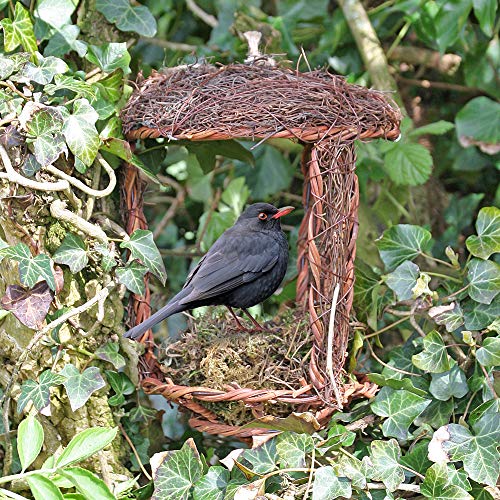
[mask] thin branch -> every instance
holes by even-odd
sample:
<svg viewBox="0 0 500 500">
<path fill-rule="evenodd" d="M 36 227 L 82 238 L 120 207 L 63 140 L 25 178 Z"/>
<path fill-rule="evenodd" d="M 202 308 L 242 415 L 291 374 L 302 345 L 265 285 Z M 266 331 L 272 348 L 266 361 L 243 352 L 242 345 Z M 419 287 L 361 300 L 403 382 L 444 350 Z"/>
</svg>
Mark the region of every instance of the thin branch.
<svg viewBox="0 0 500 500">
<path fill-rule="evenodd" d="M 194 0 L 186 0 L 186 4 L 188 8 L 195 16 L 199 18 L 208 25 L 214 28 L 218 26 L 218 20 L 212 15 L 206 12 L 196 4 Z"/>
<path fill-rule="evenodd" d="M 50 212 L 52 216 L 57 219 L 71 224 L 84 233 L 107 245 L 108 245 L 108 238 L 105 232 L 99 227 L 87 221 L 81 217 L 67 209 L 66 208 L 66 203 L 61 200 L 54 200 L 50 206 Z"/>
<path fill-rule="evenodd" d="M 0 178 L 4 178 L 11 182 L 16 183 L 25 187 L 35 190 L 48 192 L 53 191 L 64 191 L 69 189 L 69 184 L 67 180 L 62 180 L 55 182 L 39 182 L 25 177 L 14 170 L 10 159 L 4 147 L 0 144 L 0 154 L 6 173 L 0 172 Z"/>
<path fill-rule="evenodd" d="M 102 158 L 98 158 L 100 163 L 107 173 L 109 177 L 109 184 L 104 190 L 97 190 L 86 185 L 81 181 L 61 171 L 52 165 L 45 166 L 45 170 L 60 178 L 65 180 L 78 189 L 91 196 L 98 198 L 105 197 L 112 193 L 116 185 L 116 176 L 110 165 Z"/>
<path fill-rule="evenodd" d="M 143 473 L 148 480 L 151 481 L 152 479 L 151 475 L 148 472 L 144 467 L 142 463 L 141 459 L 133 443 L 128 435 L 125 430 L 122 424 L 118 423 L 118 426 L 122 434 L 127 442 L 131 448 L 134 455 Z"/>
<path fill-rule="evenodd" d="M 474 95 L 482 95 L 486 93 L 482 90 L 477 88 L 464 86 L 458 84 L 443 82 L 432 81 L 424 79 L 422 80 L 413 79 L 402 77 L 398 75 L 396 79 L 401 83 L 409 85 L 417 86 L 428 89 L 432 89 L 432 88 L 473 94 Z"/>
<path fill-rule="evenodd" d="M 198 48 L 197 46 L 184 43 L 174 42 L 169 41 L 156 38 L 141 38 L 142 41 L 164 48 L 184 52 L 196 52 Z"/>
<path fill-rule="evenodd" d="M 455 73 L 459 67 L 462 61 L 461 56 L 452 53 L 442 54 L 438 52 L 420 47 L 406 46 L 398 46 L 393 48 L 391 54 L 387 53 L 387 57 L 391 60 L 403 62 L 412 65 L 421 65 L 445 74 L 451 75 Z"/>
</svg>

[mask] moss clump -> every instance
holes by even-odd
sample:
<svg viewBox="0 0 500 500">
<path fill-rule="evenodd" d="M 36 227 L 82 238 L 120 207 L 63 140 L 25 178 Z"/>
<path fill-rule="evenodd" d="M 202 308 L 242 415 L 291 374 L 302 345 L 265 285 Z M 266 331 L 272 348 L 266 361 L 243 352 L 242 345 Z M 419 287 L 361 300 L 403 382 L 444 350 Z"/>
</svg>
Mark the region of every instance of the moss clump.
<svg viewBox="0 0 500 500">
<path fill-rule="evenodd" d="M 49 226 L 45 234 L 45 247 L 50 253 L 54 253 L 58 249 L 67 233 L 67 231 L 60 222 L 56 220 Z"/>
<path fill-rule="evenodd" d="M 189 330 L 182 335 L 181 339 L 166 346 L 162 354 L 163 372 L 178 385 L 199 386 L 215 389 L 223 389 L 233 386 L 254 389 L 299 389 L 299 379 L 307 375 L 303 360 L 309 350 L 309 329 L 306 316 L 302 311 L 289 309 L 283 312 L 279 322 L 270 322 L 265 325 L 268 329 L 263 332 L 243 332 L 236 330 L 233 319 L 214 318 L 209 314 L 197 319 Z M 251 409 L 240 402 L 220 402 L 204 404 L 228 424 L 240 425 L 254 419 Z M 267 414 L 284 415 L 296 408 L 284 403 L 265 403 L 258 407 L 259 412 L 263 411 Z"/>
</svg>

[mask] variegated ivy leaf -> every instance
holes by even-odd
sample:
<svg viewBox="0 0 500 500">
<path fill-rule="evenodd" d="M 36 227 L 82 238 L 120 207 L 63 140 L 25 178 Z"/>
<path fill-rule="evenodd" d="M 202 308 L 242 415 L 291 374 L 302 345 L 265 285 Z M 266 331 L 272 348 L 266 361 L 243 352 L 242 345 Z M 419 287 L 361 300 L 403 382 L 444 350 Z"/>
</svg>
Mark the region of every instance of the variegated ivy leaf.
<svg viewBox="0 0 500 500">
<path fill-rule="evenodd" d="M 115 272 L 119 282 L 126 286 L 130 291 L 134 293 L 139 295 L 143 295 L 145 290 L 144 276 L 148 270 L 145 266 L 137 262 L 130 262 L 126 267 L 122 268 L 117 268 Z"/>
<path fill-rule="evenodd" d="M 100 373 L 99 368 L 95 367 L 86 368 L 81 374 L 76 367 L 71 364 L 67 364 L 60 373 L 67 378 L 63 383 L 65 387 L 70 403 L 72 411 L 75 411 L 83 406 L 94 392 L 105 386 L 105 382 Z"/>
<path fill-rule="evenodd" d="M 396 293 L 398 300 L 408 300 L 414 298 L 413 289 L 416 285 L 420 272 L 419 267 L 411 261 L 406 261 L 401 264 L 392 272 L 385 277 L 386 284 Z"/>
<path fill-rule="evenodd" d="M 371 477 L 376 480 L 382 481 L 389 491 L 395 491 L 399 485 L 403 482 L 405 477 L 404 473 L 404 469 L 400 466 L 399 461 L 401 457 L 401 451 L 398 442 L 393 438 L 388 441 L 375 440 L 370 443 L 371 453 L 369 457 L 365 457 L 364 463 L 367 459 L 372 467 L 368 468 Z"/>
<path fill-rule="evenodd" d="M 478 259 L 472 259 L 469 263 L 467 277 L 470 285 L 468 289 L 470 297 L 477 302 L 485 304 L 490 304 L 500 291 L 500 265 L 492 261 L 486 261 Z"/>
<path fill-rule="evenodd" d="M 33 54 L 38 50 L 36 39 L 33 28 L 33 24 L 28 10 L 23 6 L 21 2 L 16 2 L 15 7 L 14 20 L 7 18 L 0 20 L 4 33 L 4 45 L 5 51 L 10 52 L 16 49 L 19 45 L 23 46 L 24 50 Z"/>
<path fill-rule="evenodd" d="M 100 144 L 99 136 L 96 129 L 95 124 L 99 116 L 87 99 L 82 98 L 75 101 L 73 105 L 73 113 L 66 118 L 63 128 L 63 133 L 67 143 L 72 153 L 87 167 L 91 166 L 97 154 Z"/>
<path fill-rule="evenodd" d="M 477 236 L 473 235 L 469 236 L 466 241 L 467 247 L 471 254 L 482 259 L 488 259 L 494 253 L 500 252 L 500 208 L 491 206 L 493 207 L 485 207 L 480 210 L 476 223 Z"/>
<path fill-rule="evenodd" d="M 38 63 L 34 64 L 30 62 L 26 63 L 19 76 L 43 85 L 50 83 L 55 75 L 59 75 L 67 72 L 69 68 L 63 60 L 56 57 L 50 56 L 45 58 L 38 54 Z"/>
<path fill-rule="evenodd" d="M 60 247 L 56 251 L 53 256 L 54 262 L 68 265 L 72 273 L 77 273 L 84 269 L 88 262 L 87 248 L 82 238 L 75 234 L 71 233 L 67 233 Z"/>
<path fill-rule="evenodd" d="M 446 347 L 439 333 L 434 330 L 427 335 L 423 340 L 423 351 L 420 353 L 412 356 L 412 361 L 414 365 L 425 372 L 436 373 L 444 372 L 450 369 L 450 362 Z"/>
</svg>

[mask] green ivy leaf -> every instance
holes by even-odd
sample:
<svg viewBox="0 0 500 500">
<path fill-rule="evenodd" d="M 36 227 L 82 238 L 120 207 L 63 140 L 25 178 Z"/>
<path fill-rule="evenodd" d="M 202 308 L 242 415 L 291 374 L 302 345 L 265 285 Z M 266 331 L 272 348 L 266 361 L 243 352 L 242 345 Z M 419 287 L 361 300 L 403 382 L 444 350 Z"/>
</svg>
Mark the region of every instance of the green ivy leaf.
<svg viewBox="0 0 500 500">
<path fill-rule="evenodd" d="M 69 399 L 72 410 L 75 411 L 85 405 L 91 394 L 105 386 L 105 383 L 97 367 L 90 367 L 86 369 L 81 374 L 75 366 L 71 364 L 66 364 L 60 373 L 67 378 L 63 383 Z"/>
<path fill-rule="evenodd" d="M 467 394 L 469 390 L 464 372 L 456 365 L 448 371 L 441 373 L 432 373 L 432 378 L 429 389 L 430 393 L 438 400 L 445 401 L 453 397 L 458 398 L 462 398 Z"/>
<path fill-rule="evenodd" d="M 333 466 L 337 476 L 342 477 L 346 477 L 350 480 L 353 487 L 360 489 L 365 489 L 367 483 L 366 476 L 365 476 L 363 463 L 355 457 L 346 455 L 341 453 L 337 462 Z"/>
<path fill-rule="evenodd" d="M 190 497 L 190 493 L 192 488 L 202 475 L 202 463 L 197 449 L 193 439 L 189 438 L 184 444 L 180 450 L 166 452 L 161 463 L 156 472 L 154 479 L 155 489 L 153 495 L 152 500 L 162 500 L 166 498 L 175 498 L 181 500 L 186 500 Z"/>
<path fill-rule="evenodd" d="M 415 426 L 421 426 L 426 424 L 436 429 L 449 422 L 455 406 L 454 400 L 450 399 L 446 401 L 442 401 L 434 399 L 427 407 L 415 420 Z"/>
<path fill-rule="evenodd" d="M 32 493 L 35 500 L 63 500 L 64 498 L 62 494 L 57 486 L 54 482 L 40 474 L 34 474 L 26 478 L 27 481 Z"/>
<path fill-rule="evenodd" d="M 96 9 L 104 15 L 109 22 L 114 23 L 119 30 L 127 32 L 135 32 L 144 37 L 152 37 L 156 34 L 157 28 L 155 19 L 148 8 L 144 6 L 132 6 L 128 0 L 97 0 L 95 5 Z"/>
<path fill-rule="evenodd" d="M 105 373 L 107 379 L 109 383 L 113 389 L 115 391 L 116 395 L 109 399 L 110 405 L 115 406 L 122 405 L 125 401 L 125 395 L 129 395 L 135 392 L 136 389 L 135 386 L 125 374 L 107 370 Z"/>
<path fill-rule="evenodd" d="M 97 94 L 96 88 L 86 82 L 67 75 L 56 74 L 54 78 L 54 83 L 46 85 L 44 89 L 45 93 L 52 95 L 58 91 L 63 90 L 68 90 L 76 94 L 77 97 L 82 97 L 91 100 L 95 98 Z"/>
<path fill-rule="evenodd" d="M 401 456 L 401 451 L 399 445 L 396 440 L 391 439 L 387 441 L 376 440 L 372 441 L 370 446 L 371 450 L 371 454 L 369 458 L 372 466 L 371 473 L 371 477 L 376 480 L 382 481 L 389 491 L 395 491 L 399 485 L 403 482 L 405 477 L 403 468 L 399 465 L 399 460 Z"/>
<path fill-rule="evenodd" d="M 44 433 L 42 425 L 38 421 L 31 413 L 30 415 L 19 424 L 17 435 L 17 448 L 23 472 L 31 465 L 38 456 L 42 447 L 44 439 Z"/>
<path fill-rule="evenodd" d="M 289 432 L 285 432 L 278 435 L 276 439 L 276 449 L 280 462 L 281 467 L 288 468 L 294 468 L 305 467 L 306 454 L 311 452 L 314 447 L 313 441 L 310 435 L 306 434 L 300 434 Z"/>
<path fill-rule="evenodd" d="M 332 450 L 337 450 L 342 447 L 347 447 L 352 445 L 355 439 L 356 435 L 354 432 L 347 430 L 345 426 L 338 424 L 332 424 L 328 430 L 328 433 L 325 440 L 318 443 L 316 445 L 317 450 L 321 453 L 324 454 Z"/>
<path fill-rule="evenodd" d="M 425 372 L 438 373 L 446 371 L 450 369 L 449 357 L 444 343 L 439 333 L 435 330 L 426 335 L 426 336 L 423 340 L 423 351 L 420 353 L 412 356 L 412 363 L 418 368 Z"/>
<path fill-rule="evenodd" d="M 420 388 L 414 386 L 413 382 L 411 377 L 399 379 L 384 377 L 386 376 L 376 373 L 369 373 L 368 376 L 369 380 L 381 387 L 385 386 L 390 387 L 394 389 L 403 389 L 411 393 L 421 396 L 425 397 L 428 392 Z"/>
<path fill-rule="evenodd" d="M 110 73 L 117 69 L 121 69 L 126 74 L 130 73 L 129 62 L 130 64 L 130 55 L 127 50 L 126 43 L 122 42 L 123 43 L 107 43 L 100 46 L 89 45 L 86 57 L 90 62 L 97 65 L 106 73 Z"/>
<path fill-rule="evenodd" d="M 70 481 L 81 495 L 87 499 L 112 500 L 116 500 L 115 494 L 113 495 L 104 481 L 88 470 L 78 467 L 69 467 L 60 471 L 60 475 Z"/>
<path fill-rule="evenodd" d="M 419 277 L 420 273 L 419 267 L 411 261 L 405 261 L 392 272 L 385 276 L 385 281 L 390 288 L 396 293 L 398 300 L 408 300 L 413 298 L 413 289 L 417 283 L 417 278 Z"/>
<path fill-rule="evenodd" d="M 500 317 L 500 296 L 498 296 L 489 304 L 480 304 L 472 300 L 467 301 L 464 306 L 464 315 L 465 327 L 469 330 L 482 330 L 491 324 L 496 318 Z"/>
<path fill-rule="evenodd" d="M 477 235 L 472 235 L 467 238 L 466 243 L 468 249 L 471 254 L 482 259 L 488 259 L 494 253 L 500 252 L 500 209 L 496 207 L 485 207 L 480 210 L 476 223 L 476 227 Z"/>
<path fill-rule="evenodd" d="M 449 471 L 446 463 L 435 463 L 426 472 L 424 481 L 421 485 L 421 493 L 426 497 L 435 500 L 473 500 L 472 496 L 468 494 L 465 490 L 458 486 L 451 484 L 449 475 Z"/>
<path fill-rule="evenodd" d="M 32 380 L 28 380 L 24 381 L 21 387 L 21 392 L 18 399 L 17 408 L 17 412 L 21 413 L 28 403 L 31 401 L 37 410 L 40 411 L 47 407 L 50 401 L 50 388 L 64 382 L 66 378 L 64 376 L 54 373 L 49 370 L 45 370 L 39 377 L 39 381 L 38 383 Z"/>
<path fill-rule="evenodd" d="M 456 132 L 460 143 L 465 147 L 469 146 L 473 144 L 478 146 L 482 151 L 490 154 L 494 154 L 499 151 L 500 135 L 500 124 L 498 117 L 500 114 L 500 104 L 497 102 L 487 97 L 481 96 L 471 100 L 457 113 L 455 121 L 456 125 Z"/>
<path fill-rule="evenodd" d="M 53 259 L 56 263 L 68 265 L 72 273 L 77 273 L 86 267 L 88 260 L 87 249 L 85 244 L 81 237 L 72 233 L 67 233 L 62 243 L 53 255 Z"/>
<path fill-rule="evenodd" d="M 409 137 L 417 137 L 428 134 L 435 135 L 441 135 L 453 129 L 456 126 L 452 123 L 444 120 L 439 120 L 439 121 L 422 126 L 412 130 L 408 134 Z"/>
<path fill-rule="evenodd" d="M 35 12 L 35 16 L 51 26 L 55 28 L 61 28 L 67 24 L 71 24 L 71 17 L 76 8 L 78 2 L 75 0 L 41 0 L 36 3 Z"/>
<path fill-rule="evenodd" d="M 433 160 L 429 151 L 421 144 L 399 142 L 392 145 L 391 149 L 386 153 L 384 160 L 384 169 L 392 180 L 397 184 L 414 186 L 423 184 L 429 179 L 432 169 Z"/>
<path fill-rule="evenodd" d="M 245 179 L 243 177 L 239 177 L 234 179 L 228 184 L 221 197 L 222 202 L 229 206 L 238 217 L 241 213 L 249 196 L 250 192 L 248 188 L 245 183 Z"/>
<path fill-rule="evenodd" d="M 155 275 L 164 285 L 166 281 L 167 276 L 164 264 L 160 254 L 154 242 L 151 231 L 138 229 L 133 233 L 128 241 L 124 241 L 119 245 L 123 248 L 126 248 L 130 250 L 132 258 L 140 260 L 154 276 Z"/>
<path fill-rule="evenodd" d="M 16 2 L 15 6 L 14 21 L 8 18 L 0 20 L 4 31 L 4 47 L 7 52 L 10 52 L 16 49 L 19 45 L 23 46 L 24 50 L 33 54 L 38 50 L 36 39 L 34 32 L 32 23 L 29 12 L 20 2 Z"/>
<path fill-rule="evenodd" d="M 381 258 L 387 269 L 391 270 L 408 260 L 412 260 L 422 253 L 430 251 L 432 246 L 431 233 L 425 229 L 419 226 L 404 224 L 399 224 L 392 227 L 385 231 L 381 237 L 376 242 Z"/>
<path fill-rule="evenodd" d="M 5 80 L 15 71 L 16 67 L 16 65 L 12 58 L 0 54 L 0 78 L 1 80 Z"/>
<path fill-rule="evenodd" d="M 97 154 L 100 144 L 99 136 L 95 127 L 95 123 L 99 117 L 97 113 L 87 99 L 83 98 L 75 101 L 73 105 L 73 114 L 67 117 L 64 123 L 63 132 L 67 143 L 72 153 L 82 161 L 87 167 L 91 166 Z"/>
<path fill-rule="evenodd" d="M 496 0 L 473 0 L 473 7 L 474 13 L 476 17 L 479 21 L 481 29 L 488 37 L 491 37 L 493 33 L 493 28 L 495 23 L 497 7 L 498 4 Z"/>
<path fill-rule="evenodd" d="M 68 71 L 68 65 L 61 59 L 51 56 L 45 58 L 42 56 L 38 56 L 38 62 L 36 65 L 30 62 L 26 63 L 21 72 L 21 76 L 40 84 L 45 85 L 51 82 L 55 75 L 59 75 Z"/>
<path fill-rule="evenodd" d="M 371 405 L 372 410 L 375 414 L 386 418 L 382 426 L 383 436 L 390 437 L 395 437 L 401 440 L 405 440 L 409 438 L 409 434 L 408 429 L 415 419 L 431 402 L 415 394 L 402 390 L 394 390 L 388 387 L 383 387 Z"/>
<path fill-rule="evenodd" d="M 87 43 L 77 39 L 81 31 L 77 25 L 68 24 L 56 29 L 54 34 L 50 39 L 44 51 L 44 55 L 63 56 L 73 50 L 78 54 L 78 56 L 83 58 L 87 52 Z"/>
<path fill-rule="evenodd" d="M 104 448 L 114 440 L 117 434 L 118 428 L 98 427 L 92 427 L 80 432 L 73 437 L 56 461 L 54 466 L 60 469 L 81 461 L 95 454 L 99 451 Z"/>
<path fill-rule="evenodd" d="M 464 465 L 465 470 L 473 480 L 491 486 L 495 486 L 497 480 L 500 472 L 500 455 L 497 449 L 500 438 L 500 413 L 487 413 L 472 425 L 473 434 L 466 428 L 461 425 L 455 424 L 450 424 L 444 427 L 450 436 L 448 440 L 443 441 L 443 448 L 452 461 L 462 461 Z"/>
<path fill-rule="evenodd" d="M 272 439 L 255 448 L 249 450 L 245 450 L 240 456 L 249 462 L 252 466 L 252 471 L 258 474 L 264 474 L 276 469 L 277 465 L 278 457 L 276 443 L 276 439 Z"/>
<path fill-rule="evenodd" d="M 224 500 L 226 491 L 226 488 L 230 478 L 230 472 L 222 466 L 211 466 L 208 471 L 207 474 L 202 477 L 195 483 L 193 495 L 194 500 Z"/>
<path fill-rule="evenodd" d="M 484 366 L 500 366 L 500 337 L 488 337 L 482 342 L 482 347 L 477 350 L 476 355 L 477 360 Z"/>
<path fill-rule="evenodd" d="M 500 265 L 495 262 L 489 261 L 485 261 L 478 259 L 472 259 L 469 263 L 467 277 L 470 285 L 468 289 L 469 295 L 475 301 L 486 304 L 490 304 L 500 291 Z"/>
<path fill-rule="evenodd" d="M 116 255 L 114 249 L 114 245 L 112 248 L 113 250 L 110 250 L 107 245 L 97 242 L 94 244 L 94 248 L 101 256 L 101 265 L 103 270 L 107 272 L 114 268 L 117 264 L 115 259 Z"/>
<path fill-rule="evenodd" d="M 43 166 L 49 165 L 55 162 L 63 152 L 67 155 L 68 152 L 65 140 L 62 134 L 45 134 L 37 137 L 34 141 L 34 154 L 37 161 Z"/>
<path fill-rule="evenodd" d="M 122 268 L 117 268 L 115 272 L 119 282 L 126 286 L 130 291 L 134 293 L 139 295 L 143 295 L 145 290 L 144 275 L 148 272 L 148 268 L 137 262 L 130 262 L 126 267 Z"/>
<path fill-rule="evenodd" d="M 340 497 L 351 498 L 352 494 L 351 484 L 347 478 L 337 477 L 332 467 L 330 466 L 323 466 L 315 469 L 312 493 L 312 500 L 332 500 Z"/>
<path fill-rule="evenodd" d="M 108 342 L 107 343 L 99 347 L 95 353 L 98 358 L 113 364 L 114 368 L 118 370 L 125 367 L 126 363 L 125 359 L 119 352 L 120 347 L 118 342 Z"/>
<path fill-rule="evenodd" d="M 400 458 L 399 462 L 404 465 L 421 474 L 425 474 L 426 470 L 433 464 L 428 458 L 428 448 L 429 440 L 425 440 L 414 443 L 411 448 L 404 456 Z M 426 410 L 430 408 L 430 404 Z"/>
</svg>

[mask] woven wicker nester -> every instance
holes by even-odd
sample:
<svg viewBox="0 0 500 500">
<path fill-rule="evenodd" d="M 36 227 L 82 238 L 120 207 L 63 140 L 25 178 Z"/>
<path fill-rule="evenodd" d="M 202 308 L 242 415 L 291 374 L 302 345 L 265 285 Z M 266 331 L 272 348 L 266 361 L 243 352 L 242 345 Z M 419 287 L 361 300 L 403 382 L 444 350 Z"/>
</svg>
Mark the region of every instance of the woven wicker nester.
<svg viewBox="0 0 500 500">
<path fill-rule="evenodd" d="M 224 390 L 176 385 L 174 381 L 162 378 L 151 350 L 144 357 L 142 386 L 146 392 L 160 394 L 195 413 L 189 424 L 202 431 L 244 438 L 270 431 L 229 426 L 218 421 L 217 415 L 202 406 L 202 402 L 241 401 L 255 409 L 255 417 L 261 416 L 258 406 L 264 401 L 279 401 L 289 403 L 295 411 L 314 410 L 319 422 L 325 422 L 334 410 L 357 394 L 370 395 L 370 383 L 341 385 L 341 374 L 345 359 L 349 332 L 349 318 L 353 297 L 355 243 L 358 230 L 357 210 L 359 197 L 355 165 L 354 140 L 382 138 L 394 140 L 399 137 L 400 112 L 383 93 L 347 83 L 344 78 L 321 71 L 305 73 L 263 65 L 233 64 L 225 67 L 203 66 L 173 68 L 142 81 L 122 113 L 124 133 L 128 139 L 163 137 L 196 141 L 247 138 L 261 141 L 272 138 L 288 138 L 298 140 L 305 144 L 302 160 L 304 178 L 303 199 L 305 214 L 299 231 L 297 305 L 310 319 L 312 349 L 309 362 L 309 381 L 298 381 L 296 390 L 254 390 L 227 385 Z M 138 203 L 141 193 L 131 196 L 129 189 L 137 180 L 135 169 L 127 167 L 125 196 L 127 212 L 140 221 L 130 224 L 130 229 L 145 227 Z M 136 323 L 144 320 L 144 297 L 136 308 Z"/>
</svg>

